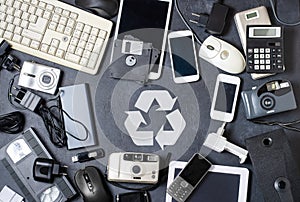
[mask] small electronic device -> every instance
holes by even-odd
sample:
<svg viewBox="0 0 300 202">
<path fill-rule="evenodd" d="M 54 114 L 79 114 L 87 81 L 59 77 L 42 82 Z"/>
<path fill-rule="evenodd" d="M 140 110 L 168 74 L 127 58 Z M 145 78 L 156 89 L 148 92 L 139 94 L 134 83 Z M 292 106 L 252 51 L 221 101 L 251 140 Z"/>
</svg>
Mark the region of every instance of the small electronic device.
<svg viewBox="0 0 300 202">
<path fill-rule="evenodd" d="M 19 79 L 18 85 L 27 88 L 51 94 L 55 94 L 58 84 L 60 78 L 61 70 L 59 69 L 43 65 L 32 62 L 25 61 L 22 66 Z"/>
<path fill-rule="evenodd" d="M 174 83 L 182 83 L 191 82 L 199 80 L 199 71 L 196 53 L 194 38 L 193 33 L 189 30 L 182 31 L 177 31 L 169 33 L 168 38 L 168 44 L 171 62 Z"/>
<path fill-rule="evenodd" d="M 117 194 L 116 197 L 116 202 L 145 202 L 149 202 L 151 201 L 150 194 L 149 195 L 147 191 L 140 191 L 136 192 L 133 192 Z"/>
<path fill-rule="evenodd" d="M 246 71 L 250 73 L 279 73 L 285 71 L 284 60 L 284 48 L 283 31 L 283 27 L 279 26 L 268 26 L 263 25 L 259 26 L 247 26 L 247 51 L 246 55 L 247 59 L 247 67 Z"/>
<path fill-rule="evenodd" d="M 147 153 L 119 152 L 121 153 L 112 153 L 109 157 L 107 168 L 108 172 L 107 179 L 110 181 L 124 182 L 141 183 L 145 183 L 154 184 L 158 182 L 159 170 L 159 156 L 155 154 Z"/>
<path fill-rule="evenodd" d="M 151 70 L 149 75 L 149 79 L 158 79 L 160 76 L 164 58 L 165 47 L 169 22 L 170 18 L 172 1 L 170 0 L 146 0 L 142 1 L 138 0 L 121 0 L 120 5 L 117 22 L 114 40 L 119 39 L 123 39 L 125 35 L 131 35 L 137 38 L 146 43 L 152 43 L 153 47 L 161 51 L 157 64 Z M 114 54 L 114 49 L 111 53 Z"/>
<path fill-rule="evenodd" d="M 190 196 L 188 201 L 191 202 L 207 201 L 212 202 L 228 201 L 245 202 L 247 201 L 248 183 L 249 172 L 247 168 L 236 167 L 217 165 L 212 165 L 209 169 L 205 177 L 193 192 Z M 169 166 L 168 179 L 167 186 L 170 186 L 178 174 L 184 169 L 187 164 L 186 162 L 176 161 L 172 161 Z M 176 202 L 167 192 L 165 202 Z"/>
<path fill-rule="evenodd" d="M 96 150 L 83 152 L 79 153 L 72 157 L 72 161 L 73 163 L 78 162 L 84 162 L 94 160 L 98 158 L 103 158 L 105 155 L 105 153 L 103 149 L 98 149 Z"/>
<path fill-rule="evenodd" d="M 242 91 L 241 95 L 243 101 L 247 119 L 252 119 L 269 115 L 290 110 L 296 109 L 297 106 L 292 86 L 289 80 L 274 80 L 273 81 L 269 81 L 259 86 L 255 86 L 250 90 L 246 91 Z"/>
<path fill-rule="evenodd" d="M 231 122 L 233 119 L 236 106 L 236 104 L 239 92 L 240 83 L 241 81 L 239 77 L 223 74 L 219 74 L 216 81 L 213 98 L 210 113 L 210 115 L 212 119 L 221 121 L 226 122 Z"/>
<path fill-rule="evenodd" d="M 240 51 L 230 44 L 218 38 L 213 36 L 209 36 L 203 43 L 201 46 L 199 53 L 199 57 L 200 57 L 215 66 L 222 70 L 231 74 L 238 74 L 244 71 L 246 65 L 244 57 L 241 53 Z"/>
<path fill-rule="evenodd" d="M 226 122 L 224 122 L 220 128 L 219 127 L 216 133 L 213 132 L 208 134 L 203 144 L 203 146 L 208 147 L 208 148 L 220 153 L 221 152 L 222 152 L 225 150 L 239 157 L 241 165 L 247 159 L 248 151 L 226 140 L 228 139 L 223 136 L 223 134 L 224 134 Z"/>
<path fill-rule="evenodd" d="M 66 113 L 63 114 L 64 121 L 67 138 L 67 145 L 68 149 L 73 149 L 85 147 L 92 146 L 96 144 L 95 133 L 95 128 L 93 116 L 93 112 L 91 106 L 89 87 L 86 83 L 81 84 L 68 86 L 59 88 L 60 92 L 60 96 L 62 108 Z M 72 119 L 69 118 L 72 117 Z"/>
<path fill-rule="evenodd" d="M 107 185 L 103 175 L 102 174 L 96 167 L 92 166 L 89 166 L 76 172 L 74 179 L 77 186 L 84 199 L 85 202 L 99 202 L 97 201 L 105 202 L 109 202 L 113 201 L 113 197 Z"/>
<path fill-rule="evenodd" d="M 193 155 L 193 156 L 186 165 L 181 171 L 171 184 L 170 183 L 167 189 L 167 193 L 171 196 L 177 201 L 179 202 L 183 202 L 187 200 L 187 199 L 203 178 L 207 173 L 209 169 L 212 165 L 208 160 L 198 153 L 197 153 Z"/>
<path fill-rule="evenodd" d="M 246 35 L 247 29 L 247 25 L 271 25 L 271 22 L 269 17 L 268 12 L 265 6 L 261 6 L 259 7 L 243 11 L 235 14 L 234 19 L 243 48 L 245 53 L 246 53 L 246 43 L 247 33 Z"/>
</svg>

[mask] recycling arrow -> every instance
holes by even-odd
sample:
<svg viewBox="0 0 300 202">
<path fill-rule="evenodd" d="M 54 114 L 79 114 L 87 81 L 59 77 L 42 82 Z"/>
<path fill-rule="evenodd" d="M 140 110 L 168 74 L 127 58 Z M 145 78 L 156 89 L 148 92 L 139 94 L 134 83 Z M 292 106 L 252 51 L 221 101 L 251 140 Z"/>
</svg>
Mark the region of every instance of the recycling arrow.
<svg viewBox="0 0 300 202">
<path fill-rule="evenodd" d="M 126 119 L 124 123 L 126 129 L 135 144 L 141 146 L 149 146 L 153 145 L 153 135 L 154 137 L 153 131 L 138 131 L 138 129 L 141 123 L 147 124 L 143 117 L 141 113 L 138 111 L 127 111 L 128 117 Z"/>
<path fill-rule="evenodd" d="M 163 150 L 165 145 L 174 145 L 180 136 L 184 129 L 186 125 L 186 123 L 179 110 L 178 109 L 174 111 L 165 116 L 173 129 L 172 131 L 165 131 L 163 130 L 164 126 L 163 125 L 157 134 L 157 135 L 155 138 L 157 142 Z"/>
<path fill-rule="evenodd" d="M 173 99 L 167 90 L 149 90 L 147 91 L 143 91 L 140 95 L 135 105 L 135 107 L 147 113 L 149 110 L 154 100 L 156 100 L 158 103 L 160 107 L 160 108 L 157 109 L 157 111 L 167 111 L 172 110 L 173 107 L 177 99 L 177 97 L 176 97 Z"/>
</svg>

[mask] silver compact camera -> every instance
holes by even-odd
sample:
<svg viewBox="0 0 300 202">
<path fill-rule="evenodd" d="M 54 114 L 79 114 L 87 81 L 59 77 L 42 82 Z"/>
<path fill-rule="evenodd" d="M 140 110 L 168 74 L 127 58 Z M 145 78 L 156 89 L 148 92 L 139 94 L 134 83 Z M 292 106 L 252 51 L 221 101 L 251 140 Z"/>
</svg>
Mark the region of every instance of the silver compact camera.
<svg viewBox="0 0 300 202">
<path fill-rule="evenodd" d="M 44 65 L 38 64 L 31 62 L 25 61 L 21 69 L 18 85 L 27 88 L 51 94 L 55 94 L 58 84 L 61 72 L 61 70 L 56 68 L 50 67 Z"/>
<path fill-rule="evenodd" d="M 142 183 L 146 183 L 153 184 L 157 183 L 159 174 L 159 156 L 155 154 L 145 153 L 122 152 L 120 153 L 112 153 L 109 157 L 107 168 L 108 180 L 111 181 L 123 182 Z"/>
<path fill-rule="evenodd" d="M 273 114 L 290 110 L 298 108 L 295 99 L 294 93 L 290 81 L 286 80 L 274 80 L 265 83 L 258 87 L 253 87 L 252 90 L 247 91 L 243 91 L 241 94 L 245 109 L 247 119 L 252 119 Z"/>
</svg>

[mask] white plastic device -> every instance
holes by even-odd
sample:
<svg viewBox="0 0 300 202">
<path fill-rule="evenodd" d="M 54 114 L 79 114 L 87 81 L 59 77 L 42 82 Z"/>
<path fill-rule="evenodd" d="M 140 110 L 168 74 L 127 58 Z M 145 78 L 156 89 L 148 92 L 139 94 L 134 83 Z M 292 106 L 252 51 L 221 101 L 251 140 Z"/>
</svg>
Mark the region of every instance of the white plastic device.
<svg viewBox="0 0 300 202">
<path fill-rule="evenodd" d="M 240 83 L 241 81 L 239 77 L 224 74 L 220 74 L 217 76 L 217 80 L 215 86 L 213 98 L 210 113 L 210 115 L 212 119 L 221 121 L 226 122 L 231 122 L 233 119 L 237 100 L 239 91 Z"/>
<path fill-rule="evenodd" d="M 168 38 L 168 46 L 170 55 L 172 71 L 173 75 L 173 79 L 175 83 L 180 83 L 193 82 L 199 80 L 199 71 L 196 52 L 194 38 L 193 33 L 189 30 L 185 30 L 181 31 L 177 31 L 169 33 Z"/>
<path fill-rule="evenodd" d="M 226 72 L 233 74 L 238 74 L 244 71 L 246 65 L 244 57 L 241 53 L 240 51 L 230 44 L 220 39 L 213 36 L 209 36 L 203 43 L 200 49 L 199 53 L 199 57 L 200 57 L 213 65 Z"/>
<path fill-rule="evenodd" d="M 229 142 L 226 138 L 222 136 L 225 130 L 224 129 L 226 122 L 224 122 L 220 128 L 218 128 L 217 132 L 208 134 L 204 143 L 202 144 L 205 146 L 219 153 L 225 150 L 239 157 L 241 165 L 243 163 L 244 163 L 247 157 L 248 153 L 248 151 L 236 145 Z"/>
</svg>

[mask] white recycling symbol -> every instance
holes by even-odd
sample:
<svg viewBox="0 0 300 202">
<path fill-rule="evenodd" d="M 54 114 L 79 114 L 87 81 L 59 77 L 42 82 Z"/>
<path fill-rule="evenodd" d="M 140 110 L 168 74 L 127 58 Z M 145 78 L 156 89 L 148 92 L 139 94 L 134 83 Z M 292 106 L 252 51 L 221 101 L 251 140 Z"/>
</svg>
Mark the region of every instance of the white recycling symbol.
<svg viewBox="0 0 300 202">
<path fill-rule="evenodd" d="M 160 107 L 155 111 L 168 111 L 172 110 L 175 103 L 178 97 L 172 98 L 172 97 L 167 90 L 147 90 L 142 92 L 136 102 L 135 107 L 143 112 L 148 113 L 154 100 L 156 100 Z M 125 111 L 128 115 L 124 123 L 126 129 L 133 141 L 137 146 L 152 146 L 154 142 L 154 131 L 140 131 L 138 130 L 141 123 L 146 124 L 146 122 L 142 115 L 140 111 Z M 155 137 L 157 142 L 162 149 L 167 145 L 174 145 L 182 133 L 186 125 L 186 122 L 178 109 L 177 109 L 165 115 L 173 130 L 164 130 L 164 126 L 163 124 Z"/>
</svg>

